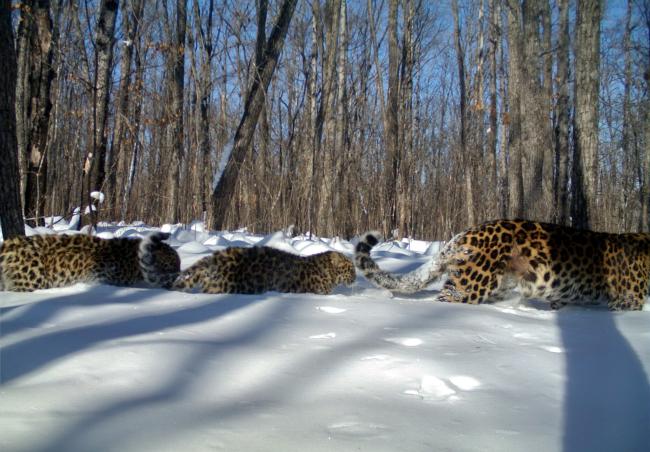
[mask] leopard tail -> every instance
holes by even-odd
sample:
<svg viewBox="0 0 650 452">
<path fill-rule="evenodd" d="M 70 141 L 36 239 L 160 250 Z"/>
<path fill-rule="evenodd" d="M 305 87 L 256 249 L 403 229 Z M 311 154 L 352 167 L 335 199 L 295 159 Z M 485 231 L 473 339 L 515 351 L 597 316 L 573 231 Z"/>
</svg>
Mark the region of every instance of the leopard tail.
<svg viewBox="0 0 650 452">
<path fill-rule="evenodd" d="M 141 272 L 146 283 L 154 287 L 170 288 L 179 273 L 176 272 L 162 272 L 157 264 L 153 251 L 156 245 L 160 242 L 166 240 L 170 237 L 170 233 L 155 232 L 143 238 L 140 243 L 138 251 L 138 261 Z"/>
<path fill-rule="evenodd" d="M 365 233 L 361 238 L 355 249 L 355 264 L 359 271 L 371 282 L 377 286 L 399 293 L 414 293 L 423 289 L 441 276 L 444 270 L 438 259 L 434 258 L 412 271 L 408 273 L 400 275 L 396 275 L 381 269 L 372 258 L 370 255 L 371 249 L 380 242 L 375 235 L 371 233 Z"/>
</svg>

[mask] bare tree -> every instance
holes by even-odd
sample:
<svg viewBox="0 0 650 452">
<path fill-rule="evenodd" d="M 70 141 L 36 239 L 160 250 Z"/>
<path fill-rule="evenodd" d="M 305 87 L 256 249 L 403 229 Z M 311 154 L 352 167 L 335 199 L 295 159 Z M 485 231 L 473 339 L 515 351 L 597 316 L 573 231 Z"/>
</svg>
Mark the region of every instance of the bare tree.
<svg viewBox="0 0 650 452">
<path fill-rule="evenodd" d="M 524 54 L 521 59 L 521 89 L 525 95 L 520 97 L 522 129 L 522 141 L 526 144 L 522 149 L 522 163 L 524 187 L 524 206 L 528 217 L 549 220 L 552 202 L 553 154 L 551 142 L 550 98 L 542 85 L 549 82 L 543 69 L 541 28 L 550 24 L 547 0 L 530 0 L 523 3 L 522 15 L 523 21 L 523 44 Z"/>
<path fill-rule="evenodd" d="M 490 164 L 488 181 L 490 190 L 489 194 L 493 198 L 493 202 L 488 205 L 492 213 L 499 209 L 500 196 L 498 192 L 498 178 L 497 161 L 498 155 L 497 148 L 499 128 L 498 119 L 498 93 L 497 89 L 498 77 L 497 53 L 499 48 L 500 36 L 499 18 L 500 14 L 500 7 L 496 0 L 490 0 L 489 33 L 488 32 L 489 46 L 489 127 L 487 137 L 487 151 Z"/>
<path fill-rule="evenodd" d="M 576 54 L 575 87 L 575 122 L 574 129 L 576 137 L 574 152 L 574 195 L 573 199 L 574 225 L 581 227 L 589 227 L 595 225 L 598 191 L 598 127 L 600 40 L 600 19 L 601 11 L 600 0 L 577 0 L 576 36 L 575 49 Z"/>
<path fill-rule="evenodd" d="M 466 220 L 468 224 L 473 224 L 476 222 L 474 196 L 473 158 L 470 148 L 467 143 L 467 97 L 465 67 L 465 57 L 463 47 L 461 41 L 461 31 L 458 4 L 458 0 L 452 0 L 452 11 L 454 19 L 454 39 L 457 63 L 459 90 L 460 122 L 459 129 L 460 141 L 460 154 L 464 169 L 465 193 L 465 200 Z"/>
<path fill-rule="evenodd" d="M 121 43 L 120 70 L 120 80 L 116 103 L 116 110 L 112 144 L 107 160 L 107 194 L 109 207 L 118 207 L 120 202 L 124 197 L 118 194 L 124 192 L 124 188 L 128 183 L 127 175 L 129 171 L 128 162 L 132 153 L 128 148 L 133 146 L 133 140 L 127 140 L 127 130 L 129 126 L 129 108 L 133 86 L 132 68 L 139 27 L 142 19 L 145 0 L 132 0 L 122 11 L 122 25 L 125 35 Z M 118 173 L 120 173 L 121 186 L 117 187 Z M 118 209 L 110 210 L 113 215 L 118 215 Z M 125 213 L 123 209 L 119 215 L 124 219 Z"/>
<path fill-rule="evenodd" d="M 27 221 L 30 225 L 43 224 L 43 211 L 46 197 L 47 175 L 47 143 L 50 114 L 52 107 L 50 92 L 55 73 L 53 69 L 53 51 L 57 38 L 53 31 L 49 1 L 39 1 L 31 0 L 22 5 L 18 33 L 18 60 L 17 101 L 16 105 L 18 148 L 23 170 L 24 204 Z"/>
<path fill-rule="evenodd" d="M 86 154 L 84 166 L 84 177 L 80 195 L 81 199 L 80 206 L 89 206 L 92 223 L 96 223 L 97 217 L 96 211 L 92 207 L 91 192 L 101 190 L 105 177 L 105 164 L 108 138 L 107 133 L 108 114 L 111 83 L 111 76 L 115 26 L 119 4 L 119 0 L 102 0 L 99 8 L 94 40 L 95 50 L 93 89 L 93 113 L 92 117 L 93 129 L 92 141 Z"/>
<path fill-rule="evenodd" d="M 524 217 L 524 187 L 522 163 L 523 146 L 522 127 L 522 116 L 521 105 L 523 76 L 522 71 L 524 54 L 523 49 L 522 13 L 518 0 L 509 0 L 507 13 L 508 21 L 509 76 L 508 89 L 509 121 L 509 135 L 508 139 L 510 156 L 509 175 L 510 188 L 509 217 Z"/>
<path fill-rule="evenodd" d="M 200 9 L 198 0 L 194 0 L 193 6 L 199 29 L 200 47 L 202 51 L 202 60 L 200 68 L 201 74 L 201 79 L 198 83 L 200 116 L 199 123 L 199 141 L 198 146 L 200 151 L 202 171 L 199 171 L 200 184 L 199 184 L 201 207 L 201 211 L 207 213 L 209 204 L 209 193 L 208 189 L 210 178 L 212 174 L 210 156 L 211 156 L 210 133 L 210 94 L 212 87 L 211 73 L 210 69 L 213 56 L 213 33 L 212 33 L 214 13 L 214 0 L 209 0 L 206 24 L 204 29 L 201 22 Z"/>
<path fill-rule="evenodd" d="M 645 97 L 642 102 L 641 115 L 643 127 L 642 131 L 644 146 L 641 152 L 643 157 L 641 162 L 643 174 L 643 178 L 641 190 L 641 200 L 642 208 L 640 229 L 643 231 L 650 231 L 650 1 L 640 2 L 640 7 L 643 23 L 645 27 L 645 45 L 641 47 L 646 49 L 642 57 L 645 63 L 641 65 L 644 70 L 643 74 Z"/>
<path fill-rule="evenodd" d="M 555 189 L 556 212 L 555 221 L 561 224 L 567 225 L 569 221 L 569 139 L 569 120 L 570 116 L 569 87 L 569 0 L 559 0 L 560 11 L 559 32 L 557 55 L 557 85 L 558 95 L 556 104 L 555 125 L 556 176 Z"/>
<path fill-rule="evenodd" d="M 24 230 L 19 190 L 19 176 L 16 131 L 15 100 L 16 74 L 16 58 L 11 20 L 11 0 L 0 0 L 0 59 L 6 63 L 5 70 L 0 71 L 0 159 L 1 163 L 0 168 L 0 221 L 4 240 L 24 234 Z"/>
<path fill-rule="evenodd" d="M 252 83 L 247 93 L 244 112 L 235 135 L 232 150 L 219 180 L 215 186 L 212 197 L 213 211 L 214 216 L 212 224 L 213 229 L 221 229 L 228 209 L 245 155 L 252 142 L 254 133 L 260 113 L 262 109 L 268 86 L 274 73 L 295 8 L 297 0 L 284 0 L 270 36 L 265 46 L 263 57 L 259 60 L 260 64 L 255 70 Z M 261 5 L 266 6 L 266 0 L 261 0 Z"/>
<path fill-rule="evenodd" d="M 173 34 L 167 26 L 170 38 L 173 36 L 167 59 L 168 63 L 168 73 L 171 90 L 171 110 L 170 115 L 172 119 L 167 128 L 167 135 L 166 139 L 168 147 L 170 160 L 167 186 L 168 190 L 167 209 L 167 217 L 169 221 L 176 222 L 180 220 L 180 177 L 184 154 L 184 93 L 185 71 L 185 51 L 187 16 L 187 0 L 176 0 L 176 24 Z"/>
</svg>

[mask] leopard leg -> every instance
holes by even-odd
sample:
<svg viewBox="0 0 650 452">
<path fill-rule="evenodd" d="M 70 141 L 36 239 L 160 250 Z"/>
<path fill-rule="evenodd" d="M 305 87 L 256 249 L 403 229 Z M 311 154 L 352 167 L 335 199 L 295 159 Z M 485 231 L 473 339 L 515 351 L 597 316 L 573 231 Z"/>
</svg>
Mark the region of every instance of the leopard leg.
<svg viewBox="0 0 650 452">
<path fill-rule="evenodd" d="M 551 299 L 550 302 L 550 306 L 552 310 L 558 310 L 562 308 L 563 307 L 567 306 L 567 302 L 561 299 Z"/>
<path fill-rule="evenodd" d="M 437 301 L 454 303 L 477 304 L 480 302 L 477 293 L 472 296 L 471 288 L 467 279 L 451 275 L 445 282 L 442 290 L 438 296 Z"/>
<path fill-rule="evenodd" d="M 645 301 L 645 297 L 632 295 L 628 295 L 620 296 L 609 299 L 607 304 L 610 311 L 615 311 L 630 310 L 637 311 L 642 310 Z"/>
</svg>

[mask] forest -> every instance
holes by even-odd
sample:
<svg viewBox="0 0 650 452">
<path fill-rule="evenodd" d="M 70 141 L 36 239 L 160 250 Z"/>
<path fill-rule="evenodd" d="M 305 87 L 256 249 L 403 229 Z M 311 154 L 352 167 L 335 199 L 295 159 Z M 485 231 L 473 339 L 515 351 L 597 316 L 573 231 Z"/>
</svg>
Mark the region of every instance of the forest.
<svg viewBox="0 0 650 452">
<path fill-rule="evenodd" d="M 14 201 L 28 225 L 42 225 L 53 215 L 71 216 L 76 206 L 87 212 L 83 222 L 140 220 L 153 225 L 204 220 L 210 228 L 264 233 L 294 225 L 297 231 L 348 238 L 369 229 L 380 229 L 385 236 L 445 239 L 468 226 L 491 218 L 518 217 L 617 232 L 650 230 L 650 0 L 452 0 L 434 3 L 423 0 L 258 0 L 254 1 L 214 0 L 51 0 L 4 1 L 0 2 L 2 51 L 1 106 L 2 197 L 11 197 L 10 180 L 16 180 Z M 9 203 L 3 202 L 2 223 L 8 222 Z M 106 198 L 100 205 L 90 193 L 102 192 Z"/>
</svg>

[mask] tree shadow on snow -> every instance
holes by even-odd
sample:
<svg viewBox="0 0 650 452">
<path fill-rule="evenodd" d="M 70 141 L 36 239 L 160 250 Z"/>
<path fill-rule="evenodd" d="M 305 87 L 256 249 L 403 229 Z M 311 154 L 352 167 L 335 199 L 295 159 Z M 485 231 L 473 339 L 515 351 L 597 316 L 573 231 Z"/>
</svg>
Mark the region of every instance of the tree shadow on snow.
<svg viewBox="0 0 650 452">
<path fill-rule="evenodd" d="M 634 315 L 635 313 L 614 314 L 608 311 L 595 309 L 575 311 L 568 309 L 558 313 L 557 319 L 566 353 L 566 377 L 564 401 L 564 425 L 563 448 L 564 452 L 587 451 L 593 452 L 626 451 L 650 451 L 650 385 L 642 364 L 637 355 L 626 339 L 618 330 L 615 320 L 618 315 Z"/>
<path fill-rule="evenodd" d="M 172 343 L 187 347 L 187 352 L 182 355 L 180 361 L 166 367 L 169 371 L 157 381 L 144 386 L 138 395 L 112 399 L 105 407 L 87 414 L 48 443 L 41 452 L 52 452 L 96 449 L 97 444 L 110 444 L 110 450 L 119 450 L 119 442 L 128 438 L 129 434 L 137 435 L 158 430 L 160 435 L 173 435 L 178 423 L 183 423 L 185 419 L 181 417 L 174 419 L 173 425 L 164 425 L 165 416 L 157 425 L 156 409 L 172 402 L 188 397 L 196 378 L 219 360 L 220 355 L 233 348 L 263 340 L 273 330 L 274 322 L 264 320 L 285 316 L 290 308 L 291 303 L 277 303 L 277 305 L 265 310 L 248 328 L 237 329 L 235 333 L 224 338 L 212 340 L 171 340 Z M 204 305 L 195 310 L 183 313 L 176 312 L 168 314 L 172 320 L 181 315 L 187 320 L 207 320 L 264 300 L 265 295 L 255 295 L 247 296 L 237 295 Z M 118 428 L 126 431 L 123 436 L 115 437 L 111 428 L 105 428 L 112 423 L 119 424 Z M 133 424 L 133 416 L 137 416 L 138 427 L 133 431 L 129 431 Z M 168 344 L 170 341 L 153 339 L 146 344 L 157 343 Z M 219 387 L 223 382 L 215 379 L 215 387 Z M 178 322 L 179 325 L 187 322 Z"/>
<path fill-rule="evenodd" d="M 388 325 L 380 325 L 371 330 L 362 330 L 348 340 L 339 339 L 329 347 L 319 349 L 297 350 L 295 356 L 279 366 L 266 368 L 267 363 L 249 363 L 238 358 L 233 362 L 233 348 L 240 346 L 255 347 L 266 342 L 285 322 L 272 320 L 290 317 L 291 311 L 301 300 L 290 300 L 285 297 L 270 306 L 245 328 L 239 328 L 229 337 L 212 341 L 186 341 L 190 351 L 183 355 L 183 360 L 169 367 L 169 374 L 162 384 L 146 386 L 140 395 L 110 400 L 104 407 L 94 410 L 50 440 L 42 452 L 85 450 L 96 444 L 111 444 L 111 451 L 140 437 L 144 442 L 143 447 L 147 447 L 147 438 L 153 432 L 161 438 L 173 438 L 182 432 L 191 431 L 199 426 L 216 427 L 231 419 L 252 416 L 292 400 L 301 400 L 349 362 L 350 356 L 361 356 L 382 349 L 387 327 L 394 329 L 409 328 L 411 332 L 430 329 L 433 322 L 446 314 L 432 309 L 431 316 L 421 316 L 415 320 L 410 318 Z M 184 408 L 172 419 L 165 413 L 183 399 L 190 398 L 195 380 L 207 372 L 213 373 L 215 392 L 223 394 L 212 403 L 203 403 L 191 408 Z M 231 398 L 222 392 L 232 383 L 233 375 L 242 375 L 244 387 L 236 390 Z M 255 379 L 246 374 L 246 365 L 252 364 L 265 368 Z M 216 361 L 224 370 L 216 373 L 209 369 Z M 265 296 L 246 296 L 247 303 L 258 301 Z M 204 399 L 215 398 L 210 394 L 203 394 Z M 314 363 L 328 362 L 326 367 Z M 131 428 L 134 422 L 138 424 L 138 429 Z"/>
<path fill-rule="evenodd" d="M 261 297 L 238 297 L 236 302 L 215 301 L 211 297 L 206 297 L 207 301 L 201 304 L 192 303 L 190 307 L 164 312 L 147 313 L 144 309 L 142 315 L 136 315 L 129 313 L 127 317 L 115 319 L 102 323 L 100 318 L 97 323 L 57 330 L 50 332 L 46 330 L 41 334 L 4 346 L 0 355 L 0 383 L 5 384 L 67 356 L 83 351 L 97 344 L 163 330 L 169 328 L 197 323 L 219 317 L 258 301 Z M 66 300 L 48 300 L 44 307 L 39 301 L 40 309 L 35 309 L 29 317 L 23 317 L 15 323 L 3 322 L 3 335 L 19 330 L 33 328 L 43 325 L 44 319 L 51 317 L 56 310 L 72 305 L 107 304 L 107 299 L 100 286 L 85 293 L 74 295 L 65 295 Z M 151 289 L 128 293 L 122 296 L 115 295 L 111 301 L 128 304 L 161 294 L 159 289 Z M 102 296 L 95 298 L 97 291 L 102 292 Z"/>
<path fill-rule="evenodd" d="M 70 292 L 65 289 L 60 289 L 21 293 L 26 299 L 35 298 L 38 299 L 28 304 L 17 304 L 0 308 L 0 333 L 3 337 L 27 328 L 37 328 L 42 326 L 62 312 L 73 307 L 87 307 L 105 305 L 116 303 L 123 304 L 141 303 L 161 292 L 156 289 L 151 289 L 144 287 L 122 287 L 99 284 L 94 284 L 78 292 Z"/>
</svg>

